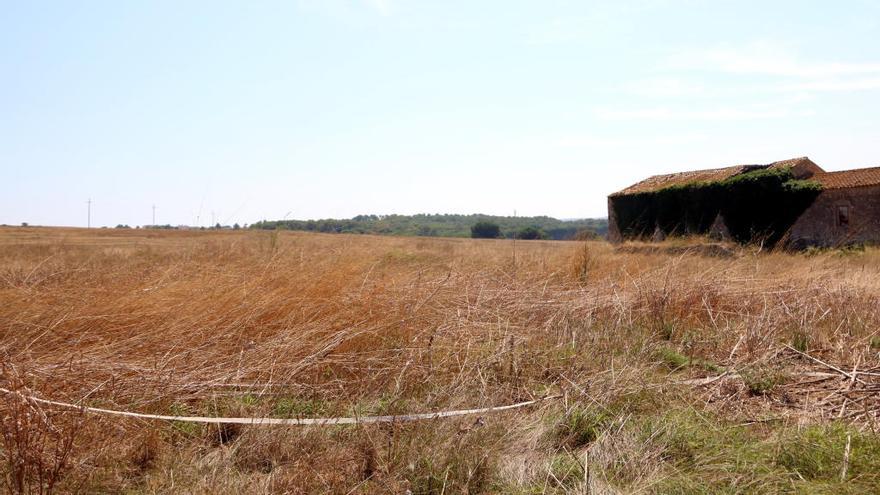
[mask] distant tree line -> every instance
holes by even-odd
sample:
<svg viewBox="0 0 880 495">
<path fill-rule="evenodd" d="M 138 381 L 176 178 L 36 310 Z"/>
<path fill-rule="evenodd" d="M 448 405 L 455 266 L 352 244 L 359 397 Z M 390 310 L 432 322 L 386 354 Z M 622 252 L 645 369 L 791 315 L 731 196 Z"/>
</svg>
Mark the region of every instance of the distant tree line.
<svg viewBox="0 0 880 495">
<path fill-rule="evenodd" d="M 486 232 L 485 237 L 528 239 L 543 239 L 562 240 L 595 236 L 605 236 L 607 232 L 607 219 L 591 219 L 561 220 L 546 216 L 530 217 L 496 216 L 476 214 L 469 215 L 451 214 L 418 214 L 416 215 L 359 215 L 349 219 L 293 220 L 260 221 L 253 224 L 249 228 L 272 230 L 278 229 L 330 233 L 344 233 L 407 236 L 448 237 L 475 237 L 473 228 L 482 223 L 488 223 L 497 226 L 497 232 Z"/>
</svg>

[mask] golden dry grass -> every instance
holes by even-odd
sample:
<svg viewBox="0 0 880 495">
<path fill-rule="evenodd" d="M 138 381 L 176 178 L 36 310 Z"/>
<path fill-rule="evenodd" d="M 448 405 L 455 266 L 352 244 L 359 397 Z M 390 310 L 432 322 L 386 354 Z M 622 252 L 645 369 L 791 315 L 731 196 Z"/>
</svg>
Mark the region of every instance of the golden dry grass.
<svg viewBox="0 0 880 495">
<path fill-rule="evenodd" d="M 15 395 L 3 395 L 3 473 L 7 489 L 36 492 L 237 493 L 461 493 L 772 492 L 870 490 L 879 487 L 880 447 L 874 432 L 880 323 L 880 251 L 814 254 L 756 253 L 747 249 L 702 249 L 687 242 L 661 248 L 631 245 L 620 251 L 605 243 L 517 242 L 510 241 L 317 235 L 285 232 L 200 232 L 0 228 L 0 386 L 27 395 L 129 411 L 220 416 L 316 417 L 406 413 L 499 405 L 559 393 L 564 398 L 513 412 L 421 423 L 349 427 L 220 427 L 105 417 L 44 407 Z"/>
</svg>

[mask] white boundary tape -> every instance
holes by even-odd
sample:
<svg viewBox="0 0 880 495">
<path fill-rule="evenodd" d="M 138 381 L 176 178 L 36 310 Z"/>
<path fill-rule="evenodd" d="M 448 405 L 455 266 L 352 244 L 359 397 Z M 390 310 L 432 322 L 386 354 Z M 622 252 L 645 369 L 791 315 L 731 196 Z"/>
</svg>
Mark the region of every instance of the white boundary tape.
<svg viewBox="0 0 880 495">
<path fill-rule="evenodd" d="M 91 407 L 49 400 L 26 395 L 0 387 L 0 392 L 17 395 L 27 400 L 42 404 L 84 411 L 97 414 L 101 414 L 148 419 L 197 423 L 222 424 L 239 424 L 259 426 L 266 425 L 286 425 L 291 426 L 360 424 L 410 422 L 476 414 L 491 413 L 520 408 L 548 400 L 559 398 L 561 396 L 550 396 L 539 399 L 506 405 L 475 409 L 468 409 L 404 415 L 322 418 L 257 418 L 235 417 L 211 417 L 158 415 Z"/>
</svg>

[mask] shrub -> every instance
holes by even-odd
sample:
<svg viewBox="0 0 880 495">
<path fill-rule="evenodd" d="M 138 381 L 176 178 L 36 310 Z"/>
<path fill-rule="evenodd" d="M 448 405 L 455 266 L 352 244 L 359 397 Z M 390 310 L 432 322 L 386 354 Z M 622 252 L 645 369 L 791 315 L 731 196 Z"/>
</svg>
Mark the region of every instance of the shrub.
<svg viewBox="0 0 880 495">
<path fill-rule="evenodd" d="M 492 239 L 501 237 L 500 226 L 494 223 L 485 221 L 479 221 L 471 227 L 471 238 L 488 238 Z"/>
<path fill-rule="evenodd" d="M 547 236 L 540 228 L 531 226 L 521 229 L 517 234 L 517 238 L 525 240 L 535 240 L 546 239 Z"/>
<path fill-rule="evenodd" d="M 587 242 L 583 242 L 581 247 L 576 252 L 572 261 L 572 272 L 576 280 L 581 283 L 586 283 L 597 264 L 595 257 Z"/>
</svg>

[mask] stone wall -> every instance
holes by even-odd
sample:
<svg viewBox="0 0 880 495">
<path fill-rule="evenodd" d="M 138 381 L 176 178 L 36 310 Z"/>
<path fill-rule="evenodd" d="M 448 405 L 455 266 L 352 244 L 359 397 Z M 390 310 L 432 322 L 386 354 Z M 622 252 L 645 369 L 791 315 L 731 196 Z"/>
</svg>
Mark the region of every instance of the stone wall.
<svg viewBox="0 0 880 495">
<path fill-rule="evenodd" d="M 880 186 L 871 186 L 843 189 L 832 189 L 823 191 L 815 201 L 798 219 L 792 227 L 788 234 L 789 247 L 800 249 L 811 246 L 830 247 L 861 243 L 880 243 Z M 849 220 L 848 225 L 841 225 L 839 218 L 840 207 L 848 208 Z"/>
</svg>

